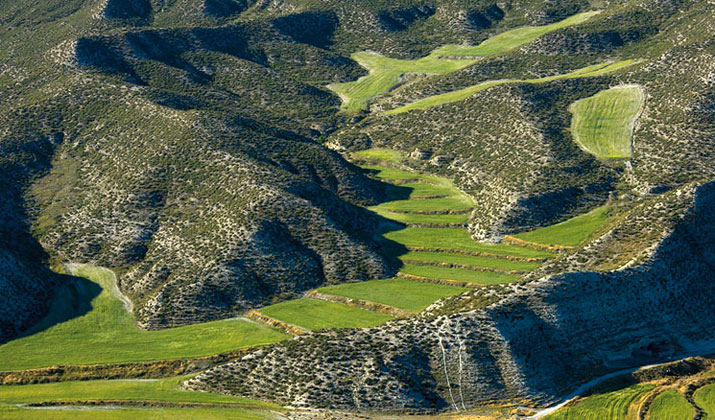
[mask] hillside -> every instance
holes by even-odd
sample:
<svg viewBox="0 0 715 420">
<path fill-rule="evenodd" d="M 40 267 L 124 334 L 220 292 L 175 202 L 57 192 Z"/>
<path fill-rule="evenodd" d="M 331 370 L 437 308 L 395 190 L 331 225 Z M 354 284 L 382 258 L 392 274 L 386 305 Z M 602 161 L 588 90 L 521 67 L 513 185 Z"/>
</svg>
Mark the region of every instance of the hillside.
<svg viewBox="0 0 715 420">
<path fill-rule="evenodd" d="M 715 4 L 696 0 L 395 0 L 19 0 L 0 4 L 0 291 L 0 418 L 40 418 L 43 412 L 16 404 L 82 405 L 90 416 L 116 402 L 110 418 L 316 418 L 336 416 L 467 413 L 496 417 L 547 408 L 592 379 L 620 370 L 713 351 L 715 232 Z M 648 406 L 656 415 L 680 406 L 699 414 L 711 402 L 709 387 L 696 396 L 652 380 L 632 384 L 556 414 L 613 402 L 628 405 L 655 389 Z"/>
</svg>

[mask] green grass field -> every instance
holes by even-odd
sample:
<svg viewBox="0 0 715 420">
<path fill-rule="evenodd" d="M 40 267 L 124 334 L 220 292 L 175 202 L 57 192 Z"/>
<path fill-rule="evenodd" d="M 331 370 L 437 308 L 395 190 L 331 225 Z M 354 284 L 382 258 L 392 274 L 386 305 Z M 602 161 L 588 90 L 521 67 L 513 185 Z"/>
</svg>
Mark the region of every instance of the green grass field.
<svg viewBox="0 0 715 420">
<path fill-rule="evenodd" d="M 422 197 L 449 196 L 464 197 L 468 200 L 470 198 L 450 184 L 449 185 L 446 179 L 444 184 L 437 185 L 423 182 L 410 182 L 402 184 L 393 188 L 388 189 L 388 199 L 395 200 L 404 198 L 405 190 L 409 193 L 409 198 Z"/>
<path fill-rule="evenodd" d="M 317 289 L 322 293 L 380 303 L 408 311 L 415 312 L 421 311 L 440 298 L 451 296 L 467 291 L 469 289 L 438 284 L 424 283 L 398 278 L 388 279 L 338 285 Z"/>
<path fill-rule="evenodd" d="M 705 420 L 715 420 L 715 384 L 710 384 L 712 385 L 707 385 L 697 390 L 694 395 L 694 400 L 697 405 L 702 409 L 705 414 L 703 418 Z"/>
<path fill-rule="evenodd" d="M 400 268 L 400 272 L 412 275 L 429 278 L 459 281 L 482 285 L 509 283 L 519 279 L 518 275 L 505 274 L 464 269 L 434 266 L 427 266 L 407 264 Z"/>
<path fill-rule="evenodd" d="M 417 251 L 411 251 L 407 253 L 399 256 L 400 260 L 405 261 L 418 261 L 439 262 L 494 269 L 512 271 L 529 271 L 536 268 L 541 264 L 532 262 L 514 261 L 510 260 L 460 254 L 454 254 L 439 252 Z"/>
<path fill-rule="evenodd" d="M 466 225 L 468 218 L 468 214 L 440 214 L 434 215 L 426 214 L 404 213 L 395 213 L 381 208 L 373 207 L 372 210 L 386 218 L 407 224 L 453 224 Z"/>
<path fill-rule="evenodd" d="M 436 176 L 428 175 L 395 168 L 386 167 L 377 165 L 363 165 L 362 168 L 374 173 L 376 177 L 386 181 L 393 180 L 399 181 L 402 180 L 414 180 L 425 181 L 429 183 L 439 183 L 443 182 L 443 179 Z"/>
<path fill-rule="evenodd" d="M 394 211 L 411 211 L 415 212 L 424 211 L 445 211 L 454 210 L 458 211 L 469 210 L 474 206 L 472 202 L 467 196 L 451 196 L 447 197 L 421 200 L 417 199 L 398 200 L 386 202 L 370 208 L 373 211 L 381 210 Z"/>
<path fill-rule="evenodd" d="M 567 405 L 554 413 L 544 418 L 546 420 L 626 420 L 629 406 L 653 388 L 653 385 L 643 384 L 628 387 L 620 390 L 589 396 L 572 404 Z"/>
<path fill-rule="evenodd" d="M 682 394 L 674 390 L 668 390 L 657 396 L 652 402 L 650 406 L 649 412 L 651 420 L 691 420 L 695 413 L 694 409 Z"/>
<path fill-rule="evenodd" d="M 57 297 L 66 305 L 56 304 L 48 318 L 61 318 L 76 294 L 80 300 L 87 298 L 87 287 L 101 285 L 101 293 L 91 300 L 91 312 L 54 325 L 48 328 L 14 340 L 0 346 L 0 370 L 15 370 L 69 364 L 75 365 L 174 359 L 209 355 L 241 348 L 269 344 L 285 339 L 286 335 L 268 327 L 242 319 L 230 319 L 155 331 L 146 331 L 136 328 L 134 319 L 117 297 L 110 292 L 114 277 L 111 271 L 93 266 L 81 266 L 74 274 L 91 280 L 85 285 L 78 284 Z"/>
<path fill-rule="evenodd" d="M 272 318 L 310 330 L 337 328 L 360 328 L 376 326 L 392 319 L 391 316 L 372 312 L 362 309 L 331 302 L 312 299 L 297 299 L 276 304 L 260 309 L 261 313 Z"/>
<path fill-rule="evenodd" d="M 582 68 L 570 73 L 541 78 L 527 79 L 514 79 L 492 80 L 483 82 L 463 89 L 432 96 L 386 112 L 385 115 L 393 115 L 413 110 L 424 109 L 444 104 L 460 101 L 468 98 L 481 91 L 503 84 L 517 84 L 524 83 L 531 84 L 544 83 L 556 80 L 573 78 L 594 77 L 611 73 L 635 63 L 635 60 L 625 60 L 614 63 L 602 63 Z"/>
<path fill-rule="evenodd" d="M 403 229 L 384 233 L 383 236 L 387 239 L 397 242 L 410 247 L 419 247 L 450 250 L 457 250 L 488 253 L 499 255 L 522 257 L 546 258 L 554 255 L 548 252 L 515 246 L 502 244 L 486 244 L 474 241 L 465 229 L 453 228 L 418 228 L 408 227 Z"/>
<path fill-rule="evenodd" d="M 385 161 L 393 163 L 398 164 L 403 160 L 403 156 L 401 152 L 397 150 L 392 149 L 380 148 L 375 148 L 354 152 L 352 154 L 356 157 L 364 159 Z"/>
<path fill-rule="evenodd" d="M 131 401 L 152 401 L 178 403 L 232 404 L 242 406 L 261 407 L 280 411 L 280 406 L 246 398 L 201 392 L 191 391 L 180 388 L 180 384 L 191 376 L 180 376 L 155 380 L 109 380 L 75 381 L 41 384 L 0 386 L 0 404 L 22 404 L 63 401 L 106 400 Z"/>
<path fill-rule="evenodd" d="M 575 142 L 585 151 L 599 158 L 629 158 L 632 154 L 632 147 L 631 140 L 634 124 L 644 105 L 645 95 L 642 87 L 629 85 L 616 87 L 602 91 L 593 96 L 574 102 L 569 108 L 572 113 L 571 130 Z"/>
<path fill-rule="evenodd" d="M 483 57 L 492 56 L 506 52 L 531 42 L 543 35 L 553 31 L 582 23 L 601 12 L 599 11 L 591 11 L 577 14 L 569 17 L 563 20 L 549 25 L 539 26 L 526 26 L 510 30 L 494 36 L 486 40 L 477 46 L 449 45 L 444 46 L 432 52 L 432 55 L 445 56 L 455 56 L 459 55 L 468 56 L 479 56 Z"/>
<path fill-rule="evenodd" d="M 71 408 L 59 410 L 55 409 L 34 409 L 0 405 L 0 418 L 4 420 L 193 420 L 197 419 L 206 420 L 227 420 L 231 419 L 250 420 L 258 420 L 277 419 L 279 416 L 266 412 L 234 408 L 109 408 Z"/>
<path fill-rule="evenodd" d="M 401 76 L 405 74 L 443 74 L 452 72 L 473 64 L 477 60 L 469 59 L 447 59 L 441 57 L 448 56 L 475 56 L 486 57 L 500 54 L 526 44 L 549 32 L 584 22 L 599 12 L 585 12 L 570 17 L 554 24 L 537 27 L 527 26 L 510 30 L 488 39 L 478 46 L 469 47 L 454 45 L 447 45 L 435 50 L 428 56 L 415 60 L 404 60 L 389 58 L 374 52 L 359 52 L 352 55 L 353 60 L 369 70 L 369 74 L 353 82 L 330 84 L 329 88 L 336 92 L 343 100 L 342 108 L 351 111 L 358 111 L 366 109 L 368 100 L 374 97 L 385 93 L 398 84 Z"/>
<path fill-rule="evenodd" d="M 578 216 L 557 224 L 527 232 L 518 234 L 512 236 L 525 241 L 550 245 L 575 246 L 583 244 L 591 235 L 608 221 L 609 215 L 609 206 L 601 206 L 585 214 Z"/>
</svg>

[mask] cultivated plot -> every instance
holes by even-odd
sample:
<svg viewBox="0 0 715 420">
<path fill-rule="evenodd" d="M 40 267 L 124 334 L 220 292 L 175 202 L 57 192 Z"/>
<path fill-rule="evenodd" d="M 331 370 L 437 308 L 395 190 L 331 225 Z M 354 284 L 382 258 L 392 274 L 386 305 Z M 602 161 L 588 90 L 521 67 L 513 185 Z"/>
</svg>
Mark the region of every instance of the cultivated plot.
<svg viewBox="0 0 715 420">
<path fill-rule="evenodd" d="M 658 395 L 652 402 L 649 410 L 650 418 L 656 420 L 692 420 L 695 414 L 695 410 L 682 394 L 675 390 L 668 390 Z"/>
<path fill-rule="evenodd" d="M 116 287 L 114 275 L 110 270 L 89 266 L 79 266 L 73 274 L 87 279 L 71 283 L 59 293 L 48 317 L 41 324 L 45 329 L 35 328 L 27 335 L 0 346 L 0 370 L 13 370 L 71 364 L 75 365 L 177 359 L 210 355 L 237 349 L 274 343 L 288 337 L 275 329 L 240 318 L 223 320 L 153 331 L 139 330 L 123 302 L 111 291 Z M 74 314 L 76 307 L 86 306 L 87 313 Z"/>
<path fill-rule="evenodd" d="M 632 136 L 635 123 L 643 108 L 645 100 L 645 94 L 641 86 L 631 85 L 616 87 L 600 92 L 593 96 L 576 101 L 571 105 L 570 110 L 573 114 L 571 122 L 571 131 L 575 142 L 585 151 L 603 159 L 629 158 L 632 154 Z"/>
<path fill-rule="evenodd" d="M 578 14 L 556 23 L 538 27 L 527 26 L 507 31 L 488 39 L 478 46 L 469 46 L 447 45 L 435 50 L 428 56 L 415 60 L 405 60 L 389 58 L 374 52 L 366 51 L 352 54 L 352 58 L 368 70 L 369 74 L 353 82 L 330 84 L 329 88 L 336 92 L 342 99 L 342 108 L 351 111 L 365 110 L 369 99 L 387 92 L 399 83 L 402 76 L 406 74 L 445 74 L 464 68 L 483 58 L 498 55 L 528 43 L 549 32 L 584 22 L 599 12 L 593 11 Z M 462 56 L 459 58 L 448 58 L 451 56 Z"/>
<path fill-rule="evenodd" d="M 260 309 L 260 313 L 274 319 L 309 330 L 314 330 L 334 328 L 362 328 L 376 326 L 392 319 L 391 316 L 337 303 L 313 299 L 297 299 L 276 304 Z"/>
<path fill-rule="evenodd" d="M 516 238 L 524 241 L 529 242 L 547 245 L 576 246 L 583 244 L 591 235 L 608 222 L 610 207 L 606 205 L 597 208 L 585 214 L 580 215 L 560 223 L 531 231 L 513 235 Z"/>
<path fill-rule="evenodd" d="M 544 418 L 544 420 L 601 420 L 605 419 L 614 420 L 626 420 L 630 406 L 641 399 L 648 392 L 655 387 L 649 384 L 638 384 L 620 390 L 592 395 L 571 404 Z"/>
<path fill-rule="evenodd" d="M 469 289 L 438 284 L 417 282 L 399 278 L 393 278 L 359 283 L 353 283 L 326 287 L 317 290 L 321 293 L 379 303 L 412 312 L 419 312 L 440 298 L 451 296 L 467 291 Z"/>
</svg>

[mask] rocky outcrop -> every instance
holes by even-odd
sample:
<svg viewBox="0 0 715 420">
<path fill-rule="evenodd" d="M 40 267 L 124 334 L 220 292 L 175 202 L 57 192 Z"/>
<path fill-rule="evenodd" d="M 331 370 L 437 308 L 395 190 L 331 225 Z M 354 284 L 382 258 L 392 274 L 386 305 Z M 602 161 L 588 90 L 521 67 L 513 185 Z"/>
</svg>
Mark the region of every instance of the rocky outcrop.
<svg viewBox="0 0 715 420">
<path fill-rule="evenodd" d="M 434 305 L 423 318 L 391 322 L 377 329 L 315 334 L 259 351 L 234 362 L 210 370 L 187 382 L 188 388 L 270 399 L 289 406 L 389 411 L 459 411 L 494 402 L 517 401 L 538 405 L 553 401 L 586 380 L 618 368 L 643 364 L 686 350 L 713 351 L 715 321 L 712 316 L 715 299 L 713 272 L 715 261 L 715 182 L 696 187 L 685 187 L 650 200 L 650 217 L 628 220 L 623 228 L 636 229 L 641 225 L 656 222 L 658 207 L 675 209 L 661 223 L 664 237 L 656 239 L 645 262 L 610 272 L 572 272 L 543 277 L 525 286 L 510 286 L 512 293 L 486 308 L 456 314 L 435 316 L 441 303 Z"/>
</svg>

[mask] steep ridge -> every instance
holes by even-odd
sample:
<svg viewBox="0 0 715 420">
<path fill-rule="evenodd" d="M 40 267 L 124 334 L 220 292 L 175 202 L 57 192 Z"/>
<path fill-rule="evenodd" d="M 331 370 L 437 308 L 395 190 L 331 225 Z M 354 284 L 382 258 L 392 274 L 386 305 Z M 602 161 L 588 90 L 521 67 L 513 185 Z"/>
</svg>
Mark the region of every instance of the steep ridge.
<svg viewBox="0 0 715 420">
<path fill-rule="evenodd" d="M 683 349 L 694 349 L 714 340 L 711 310 L 714 304 L 712 276 L 715 236 L 715 183 L 699 186 L 687 186 L 652 198 L 631 218 L 623 219 L 621 229 L 637 230 L 658 220 L 662 227 L 661 237 L 652 242 L 650 257 L 642 264 L 607 273 L 575 272 L 543 277 L 527 287 L 511 287 L 514 293 L 485 308 L 469 312 L 393 322 L 379 329 L 318 334 L 262 350 L 248 357 L 211 370 L 187 382 L 187 387 L 248 396 L 262 395 L 283 404 L 302 407 L 378 410 L 456 411 L 499 401 L 528 401 L 528 405 L 545 405 L 589 378 L 616 368 L 656 360 Z M 335 359 L 337 354 L 350 354 L 349 358 Z M 436 314 L 442 304 L 438 303 L 431 310 Z M 352 396 L 361 395 L 359 404 Z"/>
</svg>

